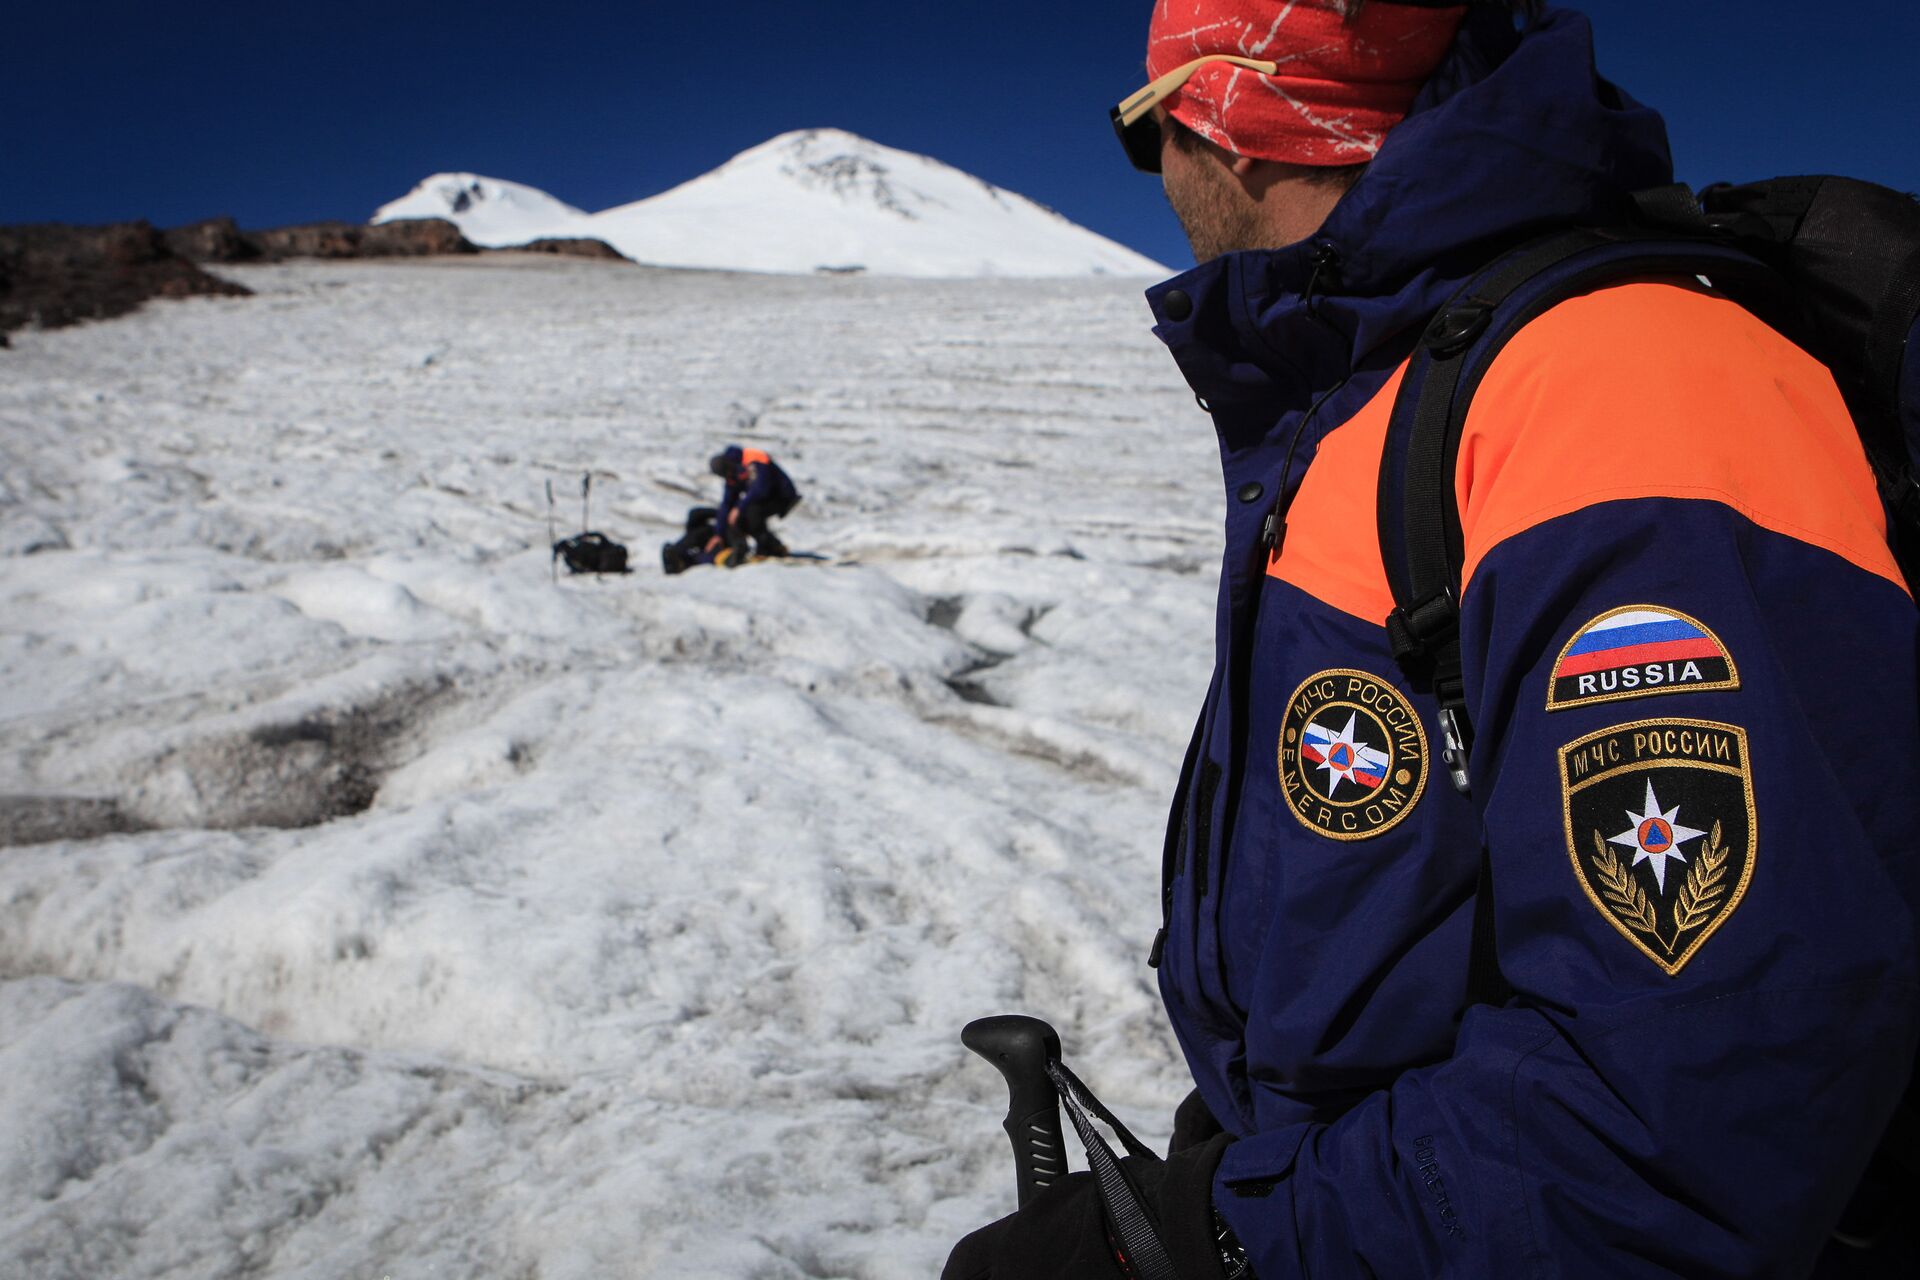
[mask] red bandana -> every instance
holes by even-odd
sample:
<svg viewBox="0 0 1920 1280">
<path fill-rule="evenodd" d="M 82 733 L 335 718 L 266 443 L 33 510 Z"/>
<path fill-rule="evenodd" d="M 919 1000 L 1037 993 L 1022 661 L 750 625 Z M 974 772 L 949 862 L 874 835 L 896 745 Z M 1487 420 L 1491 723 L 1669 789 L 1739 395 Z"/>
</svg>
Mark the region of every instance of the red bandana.
<svg viewBox="0 0 1920 1280">
<path fill-rule="evenodd" d="M 1165 106 L 1186 127 L 1238 155 L 1312 166 L 1339 166 L 1366 162 L 1376 154 L 1387 132 L 1403 119 L 1415 96 L 1451 47 L 1467 7 L 1425 8 L 1373 0 L 1352 23 L 1345 20 L 1342 0 L 1157 0 L 1149 35 L 1147 74 L 1152 78 L 1204 54 L 1223 53 L 1278 62 L 1279 74 L 1271 77 L 1225 63 L 1209 64 L 1195 73 Z"/>
</svg>

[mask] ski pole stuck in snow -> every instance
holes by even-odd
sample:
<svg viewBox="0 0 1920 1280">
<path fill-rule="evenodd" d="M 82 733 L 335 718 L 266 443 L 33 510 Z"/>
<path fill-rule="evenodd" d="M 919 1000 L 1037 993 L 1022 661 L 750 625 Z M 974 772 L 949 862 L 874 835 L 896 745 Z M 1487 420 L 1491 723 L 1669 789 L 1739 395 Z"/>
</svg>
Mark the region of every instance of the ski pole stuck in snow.
<svg viewBox="0 0 1920 1280">
<path fill-rule="evenodd" d="M 557 547 L 557 540 L 555 536 L 554 513 L 555 500 L 551 478 L 545 481 L 548 515 L 547 521 L 548 543 L 551 550 Z M 558 575 L 558 554 L 556 550 L 550 557 L 550 579 L 557 587 Z"/>
<path fill-rule="evenodd" d="M 582 531 L 564 540 L 552 541 L 552 511 L 553 497 L 551 481 L 546 482 L 549 505 L 549 535 L 552 555 L 554 579 L 557 585 L 557 564 L 564 559 L 571 574 L 630 574 L 627 548 L 603 533 L 590 529 L 589 502 L 592 473 L 591 469 L 582 475 Z"/>
<path fill-rule="evenodd" d="M 962 1044 L 991 1063 L 1004 1076 L 1009 1092 L 1009 1110 L 1003 1125 L 1013 1146 L 1018 1204 L 1022 1206 L 1067 1172 L 1055 1087 L 1049 1076 L 1048 1064 L 1059 1060 L 1061 1043 L 1054 1029 L 1042 1020 L 1024 1015 L 997 1015 L 972 1021 L 962 1029 Z"/>
</svg>

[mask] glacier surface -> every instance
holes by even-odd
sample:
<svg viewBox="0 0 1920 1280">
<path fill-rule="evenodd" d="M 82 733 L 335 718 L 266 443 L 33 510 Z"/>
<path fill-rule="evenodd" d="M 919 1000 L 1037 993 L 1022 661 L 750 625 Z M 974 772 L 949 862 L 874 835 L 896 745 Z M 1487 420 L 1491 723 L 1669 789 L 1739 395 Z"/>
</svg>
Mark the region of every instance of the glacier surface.
<svg viewBox="0 0 1920 1280">
<path fill-rule="evenodd" d="M 1211 430 L 1154 339 L 1136 285 L 1102 281 L 927 281 L 705 273 L 512 257 L 235 268 L 259 297 L 158 304 L 116 323 L 20 334 L 0 359 L 0 1152 L 0 1274 L 57 1277 L 891 1277 L 935 1274 L 954 1238 L 1013 1207 L 1001 1081 L 956 1039 L 970 1017 L 1022 1009 L 1052 1018 L 1078 1071 L 1148 1140 L 1162 1140 L 1187 1081 L 1143 960 L 1156 925 L 1160 824 L 1209 667 L 1220 499 Z M 654 550 L 711 491 L 703 459 L 729 440 L 770 449 L 806 493 L 782 534 L 828 560 L 660 575 Z M 578 529 L 581 475 L 592 471 L 594 524 L 633 547 L 638 572 L 622 579 L 550 579 L 548 482 L 560 534 Z"/>
</svg>

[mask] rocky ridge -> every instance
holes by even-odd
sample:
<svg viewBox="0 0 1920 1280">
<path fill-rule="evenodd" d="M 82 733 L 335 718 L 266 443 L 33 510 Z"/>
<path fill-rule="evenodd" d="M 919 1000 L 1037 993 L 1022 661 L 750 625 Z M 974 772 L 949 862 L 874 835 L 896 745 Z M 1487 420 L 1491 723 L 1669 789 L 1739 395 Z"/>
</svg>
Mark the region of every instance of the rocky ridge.
<svg viewBox="0 0 1920 1280">
<path fill-rule="evenodd" d="M 585 238 L 550 238 L 494 249 L 474 245 L 451 220 L 429 218 L 373 225 L 330 221 L 245 231 L 230 217 L 216 217 L 161 231 L 144 220 L 95 226 L 35 224 L 0 227 L 0 346 L 6 345 L 6 332 L 31 326 L 53 328 L 124 315 L 153 297 L 249 296 L 249 288 L 204 271 L 200 264 L 266 263 L 293 258 L 339 259 L 400 258 L 513 251 L 625 260 L 603 241 Z"/>
<path fill-rule="evenodd" d="M 0 345 L 8 331 L 34 325 L 51 328 L 127 314 L 151 297 L 246 296 L 251 290 L 209 274 L 174 251 L 161 233 L 144 221 L 93 227 L 40 224 L 0 227 Z"/>
</svg>

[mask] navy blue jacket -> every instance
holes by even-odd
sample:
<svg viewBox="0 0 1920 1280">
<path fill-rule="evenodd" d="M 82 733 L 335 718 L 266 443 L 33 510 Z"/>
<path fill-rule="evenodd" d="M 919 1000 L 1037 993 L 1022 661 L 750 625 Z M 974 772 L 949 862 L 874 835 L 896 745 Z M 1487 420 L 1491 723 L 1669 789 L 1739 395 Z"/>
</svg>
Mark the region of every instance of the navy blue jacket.
<svg viewBox="0 0 1920 1280">
<path fill-rule="evenodd" d="M 1664 122 L 1596 76 L 1586 19 L 1556 10 L 1521 38 L 1483 11 L 1364 177 L 1308 243 L 1220 258 L 1149 291 L 1158 333 L 1213 416 L 1228 498 L 1215 672 L 1172 814 L 1160 988 L 1203 1099 L 1232 1134 L 1213 1196 L 1262 1276 L 1804 1276 L 1851 1192 L 1915 1059 L 1920 895 L 1920 634 L 1851 425 L 1826 372 L 1746 313 L 1692 280 L 1635 282 L 1562 304 L 1509 345 L 1477 394 L 1456 476 L 1469 567 L 1462 603 L 1475 784 L 1469 798 L 1449 786 L 1431 710 L 1392 662 L 1373 499 L 1389 405 L 1418 327 L 1492 254 L 1546 227 L 1619 219 L 1627 192 L 1671 180 Z M 1490 860 L 1499 967 L 1515 994 L 1500 1005 L 1467 1001 L 1469 938 L 1483 845 Z M 1284 541 L 1269 551 L 1261 529 L 1279 497 L 1289 498 Z"/>
<path fill-rule="evenodd" d="M 724 528 L 731 513 L 761 502 L 774 502 L 789 507 L 800 497 L 789 475 L 762 450 L 744 450 L 739 446 L 728 446 L 723 455 L 727 469 L 718 517 L 719 527 Z"/>
</svg>

